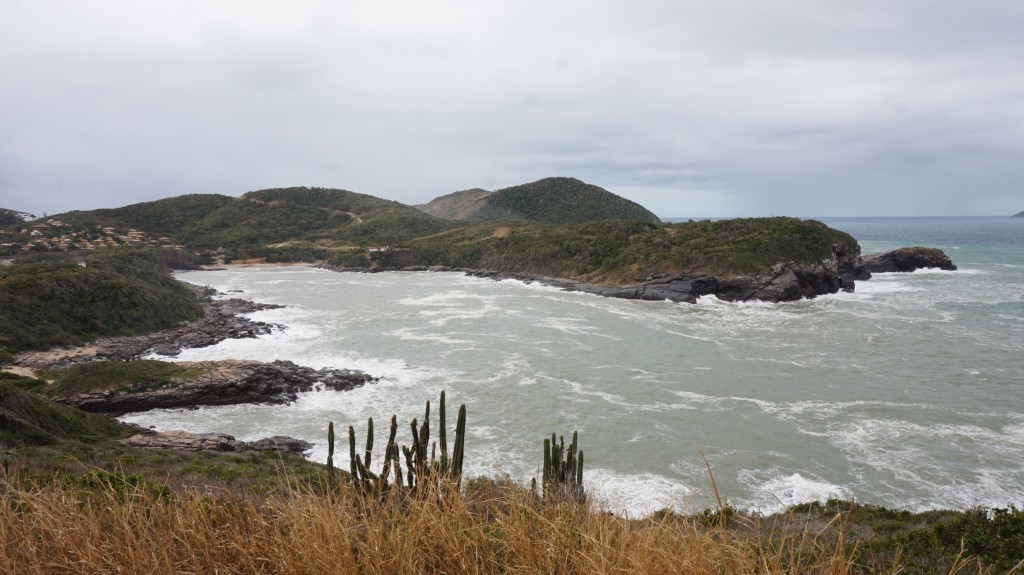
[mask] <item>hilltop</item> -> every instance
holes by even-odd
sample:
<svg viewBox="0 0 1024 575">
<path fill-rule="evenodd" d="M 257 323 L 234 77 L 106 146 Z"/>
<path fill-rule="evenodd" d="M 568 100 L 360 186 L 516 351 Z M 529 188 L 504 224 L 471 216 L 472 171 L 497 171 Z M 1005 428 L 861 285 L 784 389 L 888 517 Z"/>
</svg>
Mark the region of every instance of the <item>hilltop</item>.
<svg viewBox="0 0 1024 575">
<path fill-rule="evenodd" d="M 421 204 L 414 206 L 420 210 L 431 215 L 445 219 L 470 221 L 476 219 L 475 215 L 482 210 L 493 192 L 478 188 L 460 191 L 438 197 L 426 204 Z"/>
<path fill-rule="evenodd" d="M 1024 218 L 1024 211 L 1018 213 L 1011 217 L 1020 218 Z"/>
<path fill-rule="evenodd" d="M 600 187 L 567 177 L 552 177 L 521 185 L 490 192 L 480 189 L 467 190 L 439 197 L 427 204 L 416 206 L 425 212 L 445 219 L 475 221 L 498 220 L 523 220 L 558 225 L 577 224 L 594 221 L 618 219 L 660 223 L 659 218 L 642 206 L 612 193 Z"/>
</svg>

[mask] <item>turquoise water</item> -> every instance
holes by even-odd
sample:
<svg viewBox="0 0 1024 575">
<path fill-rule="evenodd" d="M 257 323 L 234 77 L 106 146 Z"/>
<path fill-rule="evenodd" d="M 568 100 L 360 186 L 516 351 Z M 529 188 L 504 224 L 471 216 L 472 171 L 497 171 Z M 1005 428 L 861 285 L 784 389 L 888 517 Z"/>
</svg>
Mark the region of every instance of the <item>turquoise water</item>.
<svg viewBox="0 0 1024 575">
<path fill-rule="evenodd" d="M 714 504 L 704 457 L 711 463 L 719 489 L 734 505 L 767 511 L 805 500 L 852 496 L 866 502 L 916 509 L 1024 504 L 1024 220 L 1004 218 L 932 218 L 926 219 L 838 219 L 825 222 L 856 236 L 866 252 L 910 245 L 935 246 L 947 251 L 961 270 L 884 274 L 858 284 L 856 292 L 784 304 L 730 304 L 703 297 L 696 305 L 608 299 L 508 281 L 496 282 L 450 273 L 341 274 L 308 268 L 273 268 L 181 273 L 181 279 L 289 307 L 253 314 L 258 319 L 283 324 L 285 329 L 256 340 L 236 340 L 182 354 L 181 360 L 230 358 L 287 359 L 309 366 L 356 367 L 382 377 L 379 383 L 348 393 L 310 392 L 290 406 L 244 406 L 138 413 L 124 419 L 156 427 L 227 432 L 247 440 L 282 433 L 315 442 L 312 459 L 326 459 L 326 421 L 356 425 L 361 438 L 367 416 L 381 424 L 395 412 L 403 422 L 422 415 L 423 404 L 445 389 L 451 403 L 467 403 L 469 418 L 466 465 L 473 474 L 506 474 L 524 483 L 537 474 L 544 436 L 578 430 L 587 465 L 584 483 L 609 506 L 638 516 L 665 506 L 691 512 Z"/>
</svg>

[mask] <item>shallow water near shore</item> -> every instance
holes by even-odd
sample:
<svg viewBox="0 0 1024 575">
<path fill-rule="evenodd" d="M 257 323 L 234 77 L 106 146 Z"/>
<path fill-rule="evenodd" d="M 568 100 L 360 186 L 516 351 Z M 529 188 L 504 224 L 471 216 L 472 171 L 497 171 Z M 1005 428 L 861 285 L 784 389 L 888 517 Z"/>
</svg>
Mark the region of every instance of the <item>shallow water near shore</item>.
<svg viewBox="0 0 1024 575">
<path fill-rule="evenodd" d="M 704 458 L 710 462 L 720 493 L 735 506 L 770 511 L 802 501 L 841 497 L 914 510 L 1024 504 L 1024 221 L 1005 218 L 951 218 L 947 219 L 846 219 L 825 221 L 857 237 L 866 253 L 914 244 L 943 248 L 961 269 L 955 272 L 924 270 L 909 274 L 882 274 L 858 284 L 856 292 L 785 304 L 734 304 L 703 297 L 696 305 L 611 299 L 511 281 L 498 282 L 451 273 L 338 273 L 303 267 L 239 269 L 180 273 L 180 279 L 262 302 L 284 304 L 287 308 L 258 312 L 251 317 L 287 328 L 257 339 L 227 341 L 209 348 L 186 350 L 177 360 L 237 358 L 290 361 L 313 367 L 353 367 L 381 377 L 381 382 L 350 392 L 310 391 L 290 406 L 242 406 L 145 412 L 122 419 L 159 428 L 230 433 L 245 441 L 282 433 L 314 442 L 313 460 L 326 460 L 326 422 L 356 426 L 358 438 L 365 438 L 366 417 L 374 417 L 379 439 L 392 413 L 399 414 L 401 442 L 407 442 L 408 422 L 446 389 L 451 413 L 460 402 L 468 407 L 467 473 L 506 474 L 525 484 L 538 473 L 544 437 L 578 430 L 586 459 L 585 482 L 610 508 L 639 515 L 667 506 L 686 512 L 715 505 Z"/>
</svg>

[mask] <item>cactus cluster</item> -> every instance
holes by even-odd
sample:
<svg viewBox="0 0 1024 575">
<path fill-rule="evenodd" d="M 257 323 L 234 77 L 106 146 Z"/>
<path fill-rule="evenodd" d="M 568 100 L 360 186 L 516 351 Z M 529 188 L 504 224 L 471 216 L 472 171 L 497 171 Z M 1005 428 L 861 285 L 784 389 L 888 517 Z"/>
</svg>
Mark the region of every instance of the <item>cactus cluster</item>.
<svg viewBox="0 0 1024 575">
<path fill-rule="evenodd" d="M 354 484 L 367 491 L 383 495 L 394 486 L 411 490 L 417 490 L 431 484 L 452 483 L 457 487 L 461 484 L 466 426 L 466 407 L 462 405 L 458 413 L 453 449 L 449 456 L 446 425 L 445 394 L 442 390 L 440 399 L 439 428 L 440 458 L 437 457 L 437 443 L 430 440 L 430 401 L 427 402 L 425 414 L 421 424 L 414 418 L 411 423 L 413 440 L 411 448 L 403 445 L 400 449 L 395 440 L 398 428 L 397 417 L 392 415 L 389 437 L 384 452 L 383 466 L 379 475 L 370 470 L 374 443 L 373 418 L 368 419 L 365 449 L 362 455 L 356 453 L 356 439 L 354 427 L 349 425 L 350 471 Z M 328 466 L 333 471 L 333 422 L 329 426 Z M 400 450 L 405 457 L 406 467 L 404 477 L 399 454 Z"/>
<path fill-rule="evenodd" d="M 550 500 L 570 500 L 583 503 L 585 499 L 585 493 L 583 487 L 583 452 L 578 449 L 578 432 L 574 432 L 571 443 L 566 449 L 564 437 L 560 437 L 557 443 L 554 432 L 550 439 L 544 439 L 543 492 L 544 498 Z"/>
</svg>

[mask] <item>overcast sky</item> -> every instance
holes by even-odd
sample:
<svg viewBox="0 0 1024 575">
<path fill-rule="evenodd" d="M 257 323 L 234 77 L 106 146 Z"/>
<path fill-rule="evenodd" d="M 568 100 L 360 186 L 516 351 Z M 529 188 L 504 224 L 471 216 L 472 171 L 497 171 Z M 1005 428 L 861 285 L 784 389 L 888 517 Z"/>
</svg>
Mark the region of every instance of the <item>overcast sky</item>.
<svg viewBox="0 0 1024 575">
<path fill-rule="evenodd" d="M 0 0 L 0 206 L 37 213 L 119 206 L 189 193 L 238 195 L 254 189 L 303 185 L 341 188 L 414 204 L 473 186 L 493 190 L 552 176 L 572 176 L 641 203 L 661 216 L 1008 215 L 1024 209 L 1024 3 L 1020 0 L 635 0 L 618 2 L 594 0 L 277 1 Z"/>
</svg>

